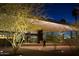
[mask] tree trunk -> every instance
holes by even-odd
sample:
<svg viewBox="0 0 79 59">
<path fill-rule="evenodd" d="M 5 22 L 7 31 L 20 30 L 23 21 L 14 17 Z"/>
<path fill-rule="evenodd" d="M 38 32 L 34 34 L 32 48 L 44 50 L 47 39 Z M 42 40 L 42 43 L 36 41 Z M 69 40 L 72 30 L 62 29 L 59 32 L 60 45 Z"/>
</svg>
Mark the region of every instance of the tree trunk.
<svg viewBox="0 0 79 59">
<path fill-rule="evenodd" d="M 75 24 L 77 27 L 77 16 L 75 16 Z M 75 31 L 76 39 L 76 43 L 77 41 L 77 31 Z"/>
<path fill-rule="evenodd" d="M 17 54 L 17 51 L 19 47 L 15 41 L 16 36 L 16 32 L 14 35 L 12 44 L 13 50 L 12 54 L 15 55 Z"/>
<path fill-rule="evenodd" d="M 17 51 L 19 48 L 19 46 L 15 46 L 17 47 L 13 47 L 13 55 L 17 55 Z"/>
<path fill-rule="evenodd" d="M 62 40 L 64 43 L 64 32 L 62 35 Z"/>
<path fill-rule="evenodd" d="M 70 35 L 71 39 L 73 39 L 72 35 L 73 35 L 72 31 L 71 30 Z"/>
</svg>

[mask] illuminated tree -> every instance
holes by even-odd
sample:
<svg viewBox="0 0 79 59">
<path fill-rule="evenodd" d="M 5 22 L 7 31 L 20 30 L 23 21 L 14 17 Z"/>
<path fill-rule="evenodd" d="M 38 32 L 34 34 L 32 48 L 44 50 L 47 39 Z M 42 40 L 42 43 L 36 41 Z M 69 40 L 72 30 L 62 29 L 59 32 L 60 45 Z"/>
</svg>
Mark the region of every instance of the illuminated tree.
<svg viewBox="0 0 79 59">
<path fill-rule="evenodd" d="M 11 34 L 13 31 L 13 41 L 10 41 L 11 45 L 12 43 L 12 48 L 13 46 L 15 53 L 20 45 L 21 47 L 21 44 L 23 40 L 20 42 L 17 44 L 16 41 L 20 41 L 16 38 L 19 36 L 20 37 L 21 35 L 22 39 L 23 39 L 24 33 L 25 32 L 27 32 L 38 28 L 39 27 L 35 25 L 31 25 L 33 24 L 28 21 L 36 20 L 38 18 L 35 16 L 41 16 L 43 12 L 43 8 L 42 10 L 43 6 L 43 4 L 0 4 L 0 30 L 3 31 L 9 31 Z"/>
</svg>

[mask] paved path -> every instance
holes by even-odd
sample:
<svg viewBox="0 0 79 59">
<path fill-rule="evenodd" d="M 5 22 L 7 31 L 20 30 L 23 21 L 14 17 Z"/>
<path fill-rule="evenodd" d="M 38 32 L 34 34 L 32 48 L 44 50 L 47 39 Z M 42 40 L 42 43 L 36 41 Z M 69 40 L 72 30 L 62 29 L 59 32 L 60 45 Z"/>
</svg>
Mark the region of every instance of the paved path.
<svg viewBox="0 0 79 59">
<path fill-rule="evenodd" d="M 60 45 L 55 46 L 51 45 L 52 46 L 46 46 L 44 47 L 40 45 L 41 46 L 37 46 L 33 45 L 34 46 L 21 46 L 18 50 L 16 55 L 30 56 L 57 56 L 68 55 L 66 56 L 73 55 L 79 55 L 79 50 L 76 49 L 76 46 L 72 45 L 73 46 L 65 45 L 66 46 Z M 3 48 L 0 48 L 0 49 L 0 55 L 12 55 L 8 52 L 12 52 L 12 48 L 11 47 L 5 48 L 7 47 Z M 1 53 L 5 53 L 3 54 L 1 54 Z"/>
<path fill-rule="evenodd" d="M 59 55 L 57 56 L 62 55 L 79 55 L 79 54 L 76 53 L 75 48 L 77 47 L 73 46 L 69 47 L 71 46 L 55 46 L 57 47 L 53 46 L 45 46 L 47 47 L 39 46 L 23 46 L 17 51 L 21 51 L 19 52 L 23 55 L 29 55 L 34 56 L 32 55 L 36 56 L 37 54 L 38 56 L 42 55 L 40 56 L 47 55 L 45 56 L 50 55 L 48 56 Z"/>
</svg>

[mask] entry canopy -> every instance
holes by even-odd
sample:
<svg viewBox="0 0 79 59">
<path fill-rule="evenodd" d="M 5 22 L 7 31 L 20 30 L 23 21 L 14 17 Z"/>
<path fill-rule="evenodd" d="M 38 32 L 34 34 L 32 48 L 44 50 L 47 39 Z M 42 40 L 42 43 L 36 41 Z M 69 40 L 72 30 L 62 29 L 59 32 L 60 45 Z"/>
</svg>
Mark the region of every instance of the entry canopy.
<svg viewBox="0 0 79 59">
<path fill-rule="evenodd" d="M 15 20 L 14 22 L 11 20 L 10 20 L 5 23 L 5 21 L 1 20 L 4 22 L 0 22 L 1 26 L 0 24 L 0 31 L 8 31 L 12 32 L 10 31 L 15 32 L 23 32 L 21 31 L 25 32 L 32 31 L 34 32 L 35 30 L 35 32 L 39 30 L 42 30 L 48 32 L 61 32 L 74 31 L 78 31 L 78 28 L 73 28 L 73 26 L 70 26 L 56 23 L 52 22 L 45 21 L 37 19 L 34 19 L 30 18 L 32 19 L 29 18 L 25 20 L 21 19 L 19 20 Z"/>
<path fill-rule="evenodd" d="M 76 28 L 72 28 L 71 26 L 60 24 L 52 22 L 50 22 L 39 20 L 33 20 L 30 22 L 34 25 L 38 25 L 37 26 L 41 27 L 41 30 L 49 32 L 62 32 L 73 31 L 77 31 L 77 29 Z"/>
</svg>

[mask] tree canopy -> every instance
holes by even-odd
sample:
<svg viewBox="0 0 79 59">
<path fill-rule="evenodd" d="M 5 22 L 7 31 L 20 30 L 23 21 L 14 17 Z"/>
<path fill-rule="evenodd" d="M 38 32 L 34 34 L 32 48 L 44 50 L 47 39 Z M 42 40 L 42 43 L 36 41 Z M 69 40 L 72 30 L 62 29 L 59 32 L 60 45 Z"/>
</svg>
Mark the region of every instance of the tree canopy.
<svg viewBox="0 0 79 59">
<path fill-rule="evenodd" d="M 35 18 L 35 16 L 36 16 L 40 15 L 38 16 L 42 15 L 43 9 L 42 9 L 44 5 L 42 4 L 0 4 L 0 30 L 7 31 L 25 31 L 26 30 L 34 29 L 38 26 L 34 25 L 34 27 L 30 22 L 29 24 L 27 20 L 30 20 Z M 29 28 L 30 28 L 31 29 L 29 29 Z"/>
</svg>

